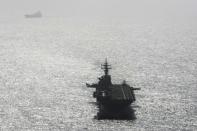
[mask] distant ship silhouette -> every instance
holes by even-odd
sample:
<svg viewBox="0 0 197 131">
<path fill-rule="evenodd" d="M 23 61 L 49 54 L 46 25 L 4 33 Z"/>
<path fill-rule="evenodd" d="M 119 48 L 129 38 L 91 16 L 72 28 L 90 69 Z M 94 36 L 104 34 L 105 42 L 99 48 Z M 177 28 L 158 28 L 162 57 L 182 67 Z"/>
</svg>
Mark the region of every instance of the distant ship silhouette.
<svg viewBox="0 0 197 131">
<path fill-rule="evenodd" d="M 39 11 L 36 12 L 32 14 L 27 14 L 26 13 L 25 18 L 41 18 L 42 17 L 42 13 Z"/>
</svg>

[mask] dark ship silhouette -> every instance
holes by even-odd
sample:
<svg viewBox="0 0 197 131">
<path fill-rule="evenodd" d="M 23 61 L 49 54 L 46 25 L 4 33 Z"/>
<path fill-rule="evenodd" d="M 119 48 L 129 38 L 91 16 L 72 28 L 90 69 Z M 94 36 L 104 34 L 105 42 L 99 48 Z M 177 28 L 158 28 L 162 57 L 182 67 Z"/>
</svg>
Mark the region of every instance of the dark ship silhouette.
<svg viewBox="0 0 197 131">
<path fill-rule="evenodd" d="M 39 11 L 36 12 L 32 14 L 27 14 L 26 13 L 25 18 L 41 18 L 42 17 L 42 13 Z"/>
<path fill-rule="evenodd" d="M 112 84 L 111 80 L 111 76 L 109 74 L 109 69 L 113 69 L 110 67 L 112 66 L 108 64 L 107 59 L 103 65 L 101 65 L 101 69 L 104 70 L 104 75 L 100 77 L 98 83 L 92 84 L 90 84 L 86 83 L 86 86 L 91 88 L 95 88 L 97 90 L 93 93 L 93 97 L 96 98 L 97 103 L 99 108 L 99 113 L 97 114 L 97 118 L 99 119 L 112 118 L 129 117 L 128 115 L 129 110 L 131 111 L 135 111 L 130 108 L 131 103 L 132 103 L 136 100 L 134 92 L 134 90 L 140 90 L 140 88 L 134 88 L 130 86 L 124 80 L 122 84 Z"/>
</svg>

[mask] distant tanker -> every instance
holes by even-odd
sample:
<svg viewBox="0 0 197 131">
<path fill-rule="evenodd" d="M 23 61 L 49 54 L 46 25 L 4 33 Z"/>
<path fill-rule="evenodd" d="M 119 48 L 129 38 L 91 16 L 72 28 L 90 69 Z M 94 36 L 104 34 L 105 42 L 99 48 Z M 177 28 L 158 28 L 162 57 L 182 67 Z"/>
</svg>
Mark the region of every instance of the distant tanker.
<svg viewBox="0 0 197 131">
<path fill-rule="evenodd" d="M 36 12 L 32 14 L 27 14 L 26 13 L 25 18 L 41 18 L 42 16 L 42 14 L 39 10 L 38 12 Z"/>
</svg>

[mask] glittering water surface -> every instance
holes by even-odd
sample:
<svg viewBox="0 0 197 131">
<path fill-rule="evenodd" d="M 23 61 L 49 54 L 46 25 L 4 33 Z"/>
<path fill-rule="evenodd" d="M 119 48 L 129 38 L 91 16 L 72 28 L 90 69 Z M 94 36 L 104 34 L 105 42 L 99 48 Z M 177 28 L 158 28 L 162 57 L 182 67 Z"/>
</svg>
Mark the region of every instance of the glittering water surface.
<svg viewBox="0 0 197 131">
<path fill-rule="evenodd" d="M 4 19 L 0 21 L 0 130 L 7 130 L 91 130 L 176 130 L 197 130 L 197 28 L 197 24 L 147 24 L 116 22 L 98 22 L 76 21 L 60 18 L 43 18 L 41 19 L 19 19 L 10 20 Z M 133 121 L 123 120 L 98 120 L 94 119 L 97 109 L 94 103 L 95 101 L 92 97 L 92 90 L 85 87 L 85 82 L 95 82 L 97 77 L 101 75 L 100 65 L 107 56 L 114 69 L 110 72 L 114 83 L 120 83 L 123 79 L 127 80 L 129 84 L 142 89 L 136 92 L 137 101 L 135 103 L 135 112 L 137 119 Z"/>
</svg>

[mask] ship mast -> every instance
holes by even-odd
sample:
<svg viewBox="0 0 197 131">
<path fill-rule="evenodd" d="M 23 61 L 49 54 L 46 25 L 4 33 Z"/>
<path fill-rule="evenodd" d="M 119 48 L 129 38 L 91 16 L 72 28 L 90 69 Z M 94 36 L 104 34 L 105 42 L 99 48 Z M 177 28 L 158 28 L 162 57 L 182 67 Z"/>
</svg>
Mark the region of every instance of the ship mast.
<svg viewBox="0 0 197 131">
<path fill-rule="evenodd" d="M 110 67 L 112 66 L 108 64 L 107 59 L 106 57 L 105 62 L 105 63 L 101 65 L 101 69 L 103 69 L 106 76 L 107 74 L 108 76 L 109 69 L 113 69 Z"/>
</svg>

